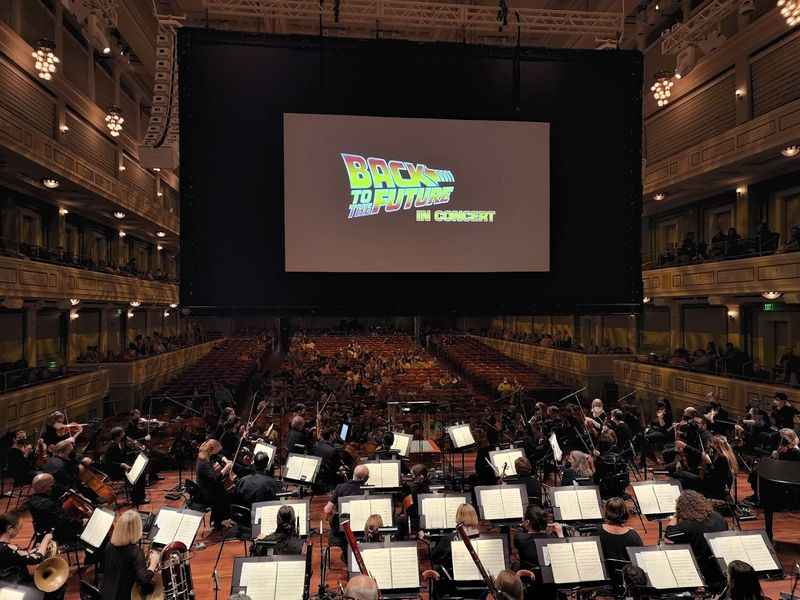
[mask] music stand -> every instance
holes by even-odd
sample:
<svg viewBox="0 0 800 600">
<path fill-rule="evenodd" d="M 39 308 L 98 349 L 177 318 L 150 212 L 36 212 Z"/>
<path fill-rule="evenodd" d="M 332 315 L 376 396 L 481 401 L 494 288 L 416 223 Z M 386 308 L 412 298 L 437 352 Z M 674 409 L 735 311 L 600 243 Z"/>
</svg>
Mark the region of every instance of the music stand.
<svg viewBox="0 0 800 600">
<path fill-rule="evenodd" d="M 366 483 L 362 486 L 364 489 L 380 491 L 396 490 L 400 490 L 400 482 L 401 462 L 398 460 L 378 460 L 374 461 L 366 461 L 362 463 L 370 470 L 370 476 Z M 392 479 L 389 485 L 384 485 L 383 474 L 387 469 L 383 465 L 389 466 L 388 470 L 392 472 Z M 381 474 L 381 478 L 378 483 L 374 484 L 369 483 L 377 472 Z M 396 484 L 395 482 L 394 475 L 396 475 Z"/>
<path fill-rule="evenodd" d="M 266 443 L 261 442 L 257 442 L 254 447 L 253 452 L 253 459 L 261 452 L 267 454 L 269 458 L 267 469 L 268 470 L 272 468 L 274 460 L 276 453 L 276 446 Z"/>
<path fill-rule="evenodd" d="M 462 490 L 463 488 L 463 483 L 466 477 L 465 472 L 465 452 L 472 449 L 475 443 L 469 424 L 456 424 L 445 428 L 450 444 L 451 456 L 450 458 L 454 480 L 456 475 L 455 457 L 452 455 L 460 454 L 461 458 L 461 472 Z"/>
<path fill-rule="evenodd" d="M 420 529 L 436 534 L 443 534 L 453 531 L 457 525 L 455 517 L 455 513 L 457 509 L 456 502 L 459 506 L 462 504 L 469 504 L 469 494 L 444 492 L 446 493 L 419 494 L 417 497 L 419 507 L 420 525 Z M 435 520 L 430 512 L 426 513 L 425 509 L 433 503 L 444 505 L 441 515 L 435 515 Z M 433 525 L 443 525 L 435 527 L 428 523 L 429 519 Z"/>
<path fill-rule="evenodd" d="M 486 589 L 486 585 L 473 561 L 465 547 L 463 541 L 459 539 L 450 541 L 453 560 L 453 584 L 457 591 L 471 597 L 470 592 Z M 492 577 L 496 577 L 500 571 L 508 568 L 509 556 L 508 539 L 504 536 L 493 534 L 482 534 L 479 538 L 471 539 L 472 545 L 487 571 Z M 497 556 L 494 552 L 489 556 L 490 548 L 502 548 L 502 556 Z M 458 561 L 459 556 L 464 559 Z"/>
<path fill-rule="evenodd" d="M 0 581 L 0 597 L 16 600 L 43 600 L 44 596 L 44 592 L 40 591 L 35 587 Z"/>
<path fill-rule="evenodd" d="M 673 592 L 689 590 L 705 587 L 705 583 L 689 544 L 671 544 L 667 546 L 630 547 L 626 549 L 632 564 L 641 567 L 646 573 L 650 587 L 661 592 Z M 666 564 L 664 581 L 660 582 L 657 573 L 661 573 L 650 567 L 648 553 L 663 553 Z M 675 553 L 680 552 L 681 561 L 673 566 L 669 553 Z M 693 570 L 688 568 L 692 566 Z"/>
<path fill-rule="evenodd" d="M 412 435 L 399 432 L 393 432 L 393 442 L 390 450 L 397 451 L 400 456 L 406 459 L 409 455 L 411 444 L 413 437 Z"/>
<path fill-rule="evenodd" d="M 341 516 L 345 514 L 350 515 L 350 520 L 351 528 L 354 533 L 363 533 L 366 522 L 366 518 L 373 514 L 380 514 L 385 526 L 389 527 L 393 525 L 393 508 L 391 495 L 374 495 L 362 494 L 364 495 L 344 496 L 339 498 L 338 514 Z M 362 522 L 356 522 L 353 518 L 353 514 L 351 508 L 352 502 L 369 502 L 369 512 L 365 511 L 366 505 L 359 506 L 356 515 L 361 516 L 366 515 Z"/>
<path fill-rule="evenodd" d="M 682 492 L 682 486 L 679 480 L 673 479 L 665 479 L 661 480 L 649 480 L 638 482 L 631 482 L 632 490 L 641 515 L 643 514 L 648 521 L 654 521 L 658 523 L 659 531 L 659 541 L 663 541 L 663 528 L 664 522 L 669 520 L 675 513 L 675 502 Z M 656 490 L 656 486 L 671 486 L 672 488 L 669 493 Z M 673 500 L 667 500 L 671 496 Z"/>
<path fill-rule="evenodd" d="M 187 508 L 177 509 L 165 506 L 160 509 L 155 521 L 151 529 L 151 536 L 153 545 L 158 546 L 165 546 L 174 541 L 180 541 L 186 546 L 187 550 L 192 547 L 200 524 L 204 516 L 202 512 L 191 510 Z M 163 525 L 162 513 L 176 513 L 176 516 L 169 518 L 171 522 L 168 530 L 162 530 Z M 189 519 L 188 523 L 189 527 L 184 527 L 183 520 L 185 518 Z M 158 525 L 161 520 L 162 525 Z"/>
<path fill-rule="evenodd" d="M 581 588 L 602 586 L 609 580 L 599 537 L 588 536 L 584 537 L 558 538 L 543 538 L 534 540 L 535 545 L 541 571 L 542 582 L 559 586 L 575 587 L 578 583 Z M 551 558 L 550 547 L 562 544 L 571 544 L 571 564 L 560 565 L 568 567 L 562 573 L 561 568 L 554 573 Z M 588 543 L 592 546 L 574 546 L 574 544 Z M 593 564 L 589 564 L 589 560 L 593 561 Z M 601 577 L 597 578 L 598 573 Z"/>
<path fill-rule="evenodd" d="M 274 582 L 274 593 L 273 597 L 282 600 L 308 600 L 310 576 L 309 561 L 311 556 L 310 548 L 306 549 L 307 556 L 297 555 L 284 555 L 257 557 L 235 557 L 230 590 L 231 594 L 240 593 L 247 593 L 247 586 L 241 582 L 245 564 L 274 563 L 286 563 L 292 568 L 290 577 L 281 582 L 280 566 L 276 566 Z M 302 569 L 303 586 L 297 586 L 297 580 Z"/>
<path fill-rule="evenodd" d="M 370 543 L 360 543 L 359 547 L 367 569 L 378 584 L 382 598 L 402 598 L 417 597 L 421 586 L 419 572 L 419 563 L 416 541 L 390 541 L 386 538 L 384 542 Z M 405 563 L 397 570 L 393 569 L 395 558 L 391 555 L 400 553 L 409 561 L 412 553 L 417 562 L 416 568 L 412 570 L 409 565 Z M 347 561 L 349 578 L 360 573 L 351 548 L 348 547 Z M 388 564 L 388 574 L 386 568 Z"/>
<path fill-rule="evenodd" d="M 770 578 L 783 578 L 784 572 L 782 565 L 765 531 L 725 531 L 721 532 L 703 534 L 712 552 L 718 563 L 723 576 L 727 576 L 727 568 L 729 563 L 734 560 L 740 560 L 750 565 L 755 570 L 759 577 Z"/>
<path fill-rule="evenodd" d="M 525 511 L 528 504 L 527 487 L 523 484 L 506 484 L 491 486 L 475 486 L 474 491 L 482 519 L 498 525 L 516 524 L 523 520 Z M 519 498 L 519 504 L 516 503 Z"/>
<path fill-rule="evenodd" d="M 554 520 L 561 522 L 597 523 L 603 521 L 601 499 L 598 486 L 560 486 L 547 488 L 548 499 L 553 508 Z M 569 501 L 570 505 L 565 504 Z"/>
<path fill-rule="evenodd" d="M 512 447 L 505 450 L 500 450 L 490 451 L 489 455 L 490 461 L 498 476 L 504 479 L 507 477 L 513 477 L 517 475 L 516 469 L 514 464 L 517 458 L 525 458 L 526 454 L 523 448 L 516 448 Z"/>
<path fill-rule="evenodd" d="M 287 458 L 286 467 L 283 479 L 296 484 L 308 486 L 313 485 L 321 467 L 322 458 L 318 456 L 289 453 Z"/>
<path fill-rule="evenodd" d="M 84 550 L 88 554 L 94 554 L 100 551 L 105 545 L 114 522 L 115 515 L 114 511 L 103 507 L 95 508 L 90 518 L 79 537 L 79 541 Z"/>
<path fill-rule="evenodd" d="M 269 534 L 273 533 L 277 527 L 277 513 L 281 506 L 292 506 L 300 525 L 297 531 L 297 535 L 301 537 L 308 537 L 310 529 L 310 498 L 302 499 L 290 499 L 271 501 L 253 503 L 251 507 L 252 531 L 253 540 L 261 537 L 264 533 Z M 269 519 L 269 525 L 264 526 L 264 519 Z M 259 512 L 262 512 L 262 516 L 259 520 Z"/>
<path fill-rule="evenodd" d="M 126 480 L 131 487 L 135 486 L 140 478 L 144 473 L 149 463 L 150 459 L 144 453 L 139 453 L 129 471 L 125 473 Z"/>
</svg>

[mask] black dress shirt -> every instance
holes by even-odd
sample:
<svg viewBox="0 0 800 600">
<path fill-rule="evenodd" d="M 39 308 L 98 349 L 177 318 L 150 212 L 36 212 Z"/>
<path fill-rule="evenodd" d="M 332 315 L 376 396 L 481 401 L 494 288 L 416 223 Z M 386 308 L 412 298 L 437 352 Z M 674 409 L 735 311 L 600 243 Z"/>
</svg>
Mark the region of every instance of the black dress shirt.
<svg viewBox="0 0 800 600">
<path fill-rule="evenodd" d="M 249 508 L 254 503 L 275 500 L 278 489 L 278 482 L 270 476 L 261 472 L 257 472 L 240 478 L 236 483 L 235 496 L 238 503 Z"/>
<path fill-rule="evenodd" d="M 152 590 L 153 571 L 148 570 L 144 556 L 137 543 L 124 546 L 115 546 L 109 543 L 106 547 L 104 554 L 104 577 L 101 589 L 102 600 L 130 600 L 132 587 L 138 582 L 142 587 L 143 592 L 148 593 Z"/>
<path fill-rule="evenodd" d="M 32 518 L 35 532 L 38 538 L 52 530 L 56 542 L 63 543 L 74 542 L 83 529 L 83 524 L 81 520 L 70 517 L 65 513 L 60 502 L 51 495 L 43 494 L 32 494 L 28 501 L 28 505 Z"/>
</svg>

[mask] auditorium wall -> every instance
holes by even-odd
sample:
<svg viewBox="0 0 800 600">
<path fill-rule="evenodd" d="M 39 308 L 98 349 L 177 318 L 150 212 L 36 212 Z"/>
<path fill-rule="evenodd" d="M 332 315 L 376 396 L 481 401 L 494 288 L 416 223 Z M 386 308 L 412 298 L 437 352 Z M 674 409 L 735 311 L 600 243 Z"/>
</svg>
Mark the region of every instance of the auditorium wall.
<svg viewBox="0 0 800 600">
<path fill-rule="evenodd" d="M 793 348 L 794 353 L 800 355 L 800 307 L 793 307 L 784 306 L 784 310 L 776 312 L 764 312 L 760 310 L 755 313 L 752 322 L 751 350 L 754 361 L 766 369 L 771 370 L 780 358 L 789 348 Z"/>
<path fill-rule="evenodd" d="M 670 343 L 670 313 L 669 308 L 649 305 L 644 308 L 642 320 L 642 325 L 639 350 L 640 353 L 649 353 L 654 352 L 660 354 L 667 354 L 671 352 Z"/>
<path fill-rule="evenodd" d="M 723 349 L 728 340 L 727 309 L 723 306 L 704 306 L 688 305 L 682 307 L 683 333 L 683 347 L 692 352 L 700 348 L 705 349 L 709 341 L 714 341 L 719 349 Z"/>
<path fill-rule="evenodd" d="M 140 335 L 143 337 L 146 335 L 147 323 L 147 312 L 144 310 L 135 310 L 133 316 L 127 318 L 127 324 L 128 328 L 127 341 L 131 342 L 135 341 L 136 337 Z"/>
<path fill-rule="evenodd" d="M 80 317 L 71 323 L 74 333 L 72 337 L 76 346 L 73 350 L 75 356 L 85 353 L 90 346 L 99 346 L 100 320 L 100 311 L 96 309 L 84 309 L 79 312 Z"/>
<path fill-rule="evenodd" d="M 10 311 L 2 310 L 0 313 L 0 364 L 17 362 L 23 358 L 24 323 L 22 311 Z"/>
<path fill-rule="evenodd" d="M 44 309 L 39 311 L 37 318 L 37 325 L 36 329 L 37 333 L 37 363 L 44 364 L 49 361 L 53 360 L 60 364 L 64 364 L 66 358 L 65 354 L 66 346 L 64 336 L 64 329 L 65 319 L 68 318 L 65 313 L 59 310 L 51 309 Z"/>
</svg>

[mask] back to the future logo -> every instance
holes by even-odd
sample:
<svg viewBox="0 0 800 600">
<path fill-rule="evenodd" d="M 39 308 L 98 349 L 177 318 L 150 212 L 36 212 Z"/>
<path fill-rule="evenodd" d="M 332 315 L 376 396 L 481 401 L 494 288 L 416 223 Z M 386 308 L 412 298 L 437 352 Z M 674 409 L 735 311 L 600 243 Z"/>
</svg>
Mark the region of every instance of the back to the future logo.
<svg viewBox="0 0 800 600">
<path fill-rule="evenodd" d="M 422 208 L 448 203 L 454 190 L 454 177 L 452 171 L 441 169 L 432 169 L 423 164 L 372 157 L 366 158 L 360 155 L 341 153 L 344 162 L 350 185 L 351 202 L 349 206 L 348 219 L 377 215 L 383 210 L 388 213 L 415 208 Z"/>
</svg>

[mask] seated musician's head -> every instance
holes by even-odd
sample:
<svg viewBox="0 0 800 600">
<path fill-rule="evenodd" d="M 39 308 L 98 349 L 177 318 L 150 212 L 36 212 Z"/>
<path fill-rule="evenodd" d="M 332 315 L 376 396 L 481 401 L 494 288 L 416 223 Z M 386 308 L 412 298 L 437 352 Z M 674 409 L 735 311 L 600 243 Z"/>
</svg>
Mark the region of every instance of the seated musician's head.
<svg viewBox="0 0 800 600">
<path fill-rule="evenodd" d="M 611 413 L 611 420 L 617 423 L 621 423 L 624 422 L 624 414 L 622 410 L 618 409 L 614 409 Z"/>
<path fill-rule="evenodd" d="M 254 462 L 254 467 L 257 472 L 264 472 L 268 469 L 269 465 L 269 455 L 265 452 L 259 452 L 255 455 Z"/>
<path fill-rule="evenodd" d="M 497 600 L 523 600 L 524 596 L 524 588 L 520 577 L 512 570 L 505 569 L 496 576 L 495 583 L 499 597 Z"/>
<path fill-rule="evenodd" d="M 796 432 L 792 429 L 788 428 L 783 428 L 779 431 L 781 440 L 780 442 L 782 446 L 790 448 L 796 448 L 798 445 L 798 436 Z"/>
<path fill-rule="evenodd" d="M 383 447 L 387 449 L 391 448 L 394 442 L 394 433 L 390 431 L 386 431 L 383 435 L 382 443 Z"/>
<path fill-rule="evenodd" d="M 209 458 L 219 453 L 223 449 L 220 443 L 215 439 L 211 438 L 202 443 L 199 448 L 199 458 Z"/>
<path fill-rule="evenodd" d="M 381 515 L 377 514 L 373 514 L 368 517 L 364 527 L 365 541 L 370 542 L 376 542 L 381 540 L 380 528 L 384 527 L 384 524 Z"/>
<path fill-rule="evenodd" d="M 33 478 L 32 483 L 32 489 L 34 494 L 49 494 L 54 485 L 54 479 L 52 475 L 47 473 L 40 473 Z"/>
<path fill-rule="evenodd" d="M 754 600 L 761 599 L 763 595 L 757 574 L 751 565 L 741 560 L 733 560 L 728 565 L 728 574 L 729 596 L 731 600 Z"/>
<path fill-rule="evenodd" d="M 603 412 L 604 408 L 602 399 L 596 398 L 592 401 L 591 410 L 594 415 L 597 415 Z"/>
<path fill-rule="evenodd" d="M 423 464 L 419 464 L 412 465 L 411 472 L 414 479 L 418 481 L 424 481 L 428 479 L 428 468 Z"/>
<path fill-rule="evenodd" d="M 75 450 L 74 444 L 71 439 L 67 439 L 63 440 L 54 446 L 53 453 L 57 456 L 61 458 L 69 458 Z"/>
<path fill-rule="evenodd" d="M 710 501 L 697 491 L 691 490 L 684 490 L 676 500 L 676 509 L 675 516 L 678 523 L 685 521 L 691 521 L 700 523 L 704 523 L 711 515 L 713 511 Z"/>
<path fill-rule="evenodd" d="M 473 506 L 467 503 L 459 505 L 456 514 L 456 523 L 463 523 L 466 527 L 474 530 L 478 530 L 479 522 L 477 512 Z"/>
<path fill-rule="evenodd" d="M 135 423 L 139 420 L 141 419 L 141 412 L 137 409 L 133 409 L 130 414 L 130 420 L 134 422 Z"/>
<path fill-rule="evenodd" d="M 0 537 L 5 537 L 12 540 L 19 533 L 21 517 L 17 512 L 11 511 L 4 514 L 0 515 Z"/>
<path fill-rule="evenodd" d="M 684 410 L 683 414 L 683 418 L 685 421 L 689 421 L 694 419 L 697 415 L 697 410 L 693 407 L 686 407 Z"/>
<path fill-rule="evenodd" d="M 343 600 L 377 600 L 378 596 L 378 587 L 376 582 L 370 577 L 366 575 L 358 575 L 351 578 L 348 583 L 345 590 Z"/>
<path fill-rule="evenodd" d="M 635 599 L 641 598 L 648 585 L 647 573 L 641 568 L 632 564 L 626 564 L 622 569 L 622 575 L 625 588 L 631 597 Z"/>
<path fill-rule="evenodd" d="M 532 471 L 532 466 L 529 460 L 525 457 L 520 456 L 516 459 L 514 463 L 515 470 L 520 477 L 527 477 L 531 475 Z"/>
<path fill-rule="evenodd" d="M 297 415 L 291 419 L 291 428 L 296 431 L 302 431 L 305 425 L 305 421 L 302 416 Z"/>
<path fill-rule="evenodd" d="M 526 507 L 524 522 L 525 527 L 531 532 L 538 533 L 547 530 L 548 520 L 546 511 L 541 507 L 531 503 Z"/>
<path fill-rule="evenodd" d="M 118 547 L 136 544 L 141 540 L 142 534 L 142 520 L 138 512 L 134 510 L 128 510 L 119 516 L 113 530 L 110 542 L 113 545 Z"/>
<path fill-rule="evenodd" d="M 286 535 L 296 535 L 296 518 L 294 508 L 290 505 L 284 505 L 279 508 L 276 518 L 277 522 L 276 532 Z"/>
<path fill-rule="evenodd" d="M 49 415 L 47 421 L 50 426 L 54 425 L 57 423 L 64 423 L 66 419 L 65 415 L 59 411 L 55 411 Z"/>
<path fill-rule="evenodd" d="M 119 443 L 124 436 L 125 432 L 123 428 L 118 426 L 111 429 L 110 434 L 111 438 L 114 442 Z"/>
<path fill-rule="evenodd" d="M 353 476 L 354 480 L 361 482 L 366 482 L 369 477 L 369 468 L 365 465 L 359 465 L 355 467 Z"/>
<path fill-rule="evenodd" d="M 788 401 L 787 395 L 782 392 L 776 392 L 774 395 L 774 399 L 773 403 L 775 407 L 779 409 L 786 405 Z"/>
<path fill-rule="evenodd" d="M 606 501 L 605 508 L 605 516 L 606 520 L 609 524 L 621 526 L 625 524 L 629 517 L 629 512 L 624 500 L 618 497 L 613 497 Z"/>
<path fill-rule="evenodd" d="M 572 469 L 578 477 L 591 477 L 593 474 L 593 469 L 590 460 L 590 456 L 587 454 L 578 450 L 573 450 L 569 455 L 569 461 Z"/>
</svg>

